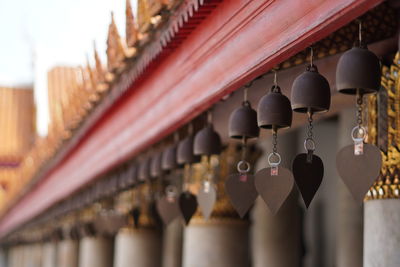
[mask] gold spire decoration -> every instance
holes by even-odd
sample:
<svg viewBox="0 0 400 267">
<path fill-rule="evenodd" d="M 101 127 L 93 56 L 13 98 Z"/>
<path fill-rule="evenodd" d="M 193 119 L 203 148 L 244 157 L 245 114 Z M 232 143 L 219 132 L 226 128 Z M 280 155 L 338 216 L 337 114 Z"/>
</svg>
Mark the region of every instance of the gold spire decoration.
<svg viewBox="0 0 400 267">
<path fill-rule="evenodd" d="M 129 58 L 133 58 L 136 54 L 137 51 L 135 47 L 136 43 L 138 40 L 138 31 L 136 27 L 134 17 L 130 0 L 126 0 L 126 43 L 127 47 L 126 52 L 126 56 Z"/>
<path fill-rule="evenodd" d="M 151 16 L 147 0 L 138 0 L 138 21 L 139 31 L 142 33 L 144 33 L 148 31 L 151 24 L 151 20 L 152 14 Z"/>
<path fill-rule="evenodd" d="M 123 45 L 115 23 L 113 11 L 111 14 L 111 22 L 109 26 L 108 36 L 107 41 L 107 58 L 108 72 L 113 72 L 124 66 L 123 61 L 125 57 L 125 53 Z"/>
<path fill-rule="evenodd" d="M 134 47 L 137 41 L 138 37 L 138 31 L 135 24 L 135 21 L 130 0 L 126 0 L 126 39 L 127 45 L 130 49 L 130 47 Z"/>
<path fill-rule="evenodd" d="M 107 84 L 105 82 L 106 78 L 105 77 L 105 72 L 97 50 L 95 42 L 94 43 L 94 50 L 95 68 L 93 73 L 94 77 L 94 82 L 95 80 L 97 84 L 95 88 L 96 88 L 96 91 L 101 92 L 99 93 L 104 92 L 109 88 Z"/>
</svg>

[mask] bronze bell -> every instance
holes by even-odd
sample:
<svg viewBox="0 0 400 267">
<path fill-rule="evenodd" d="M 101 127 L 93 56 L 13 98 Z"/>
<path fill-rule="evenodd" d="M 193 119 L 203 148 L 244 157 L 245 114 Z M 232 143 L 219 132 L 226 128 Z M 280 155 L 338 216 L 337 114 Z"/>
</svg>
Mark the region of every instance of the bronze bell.
<svg viewBox="0 0 400 267">
<path fill-rule="evenodd" d="M 178 166 L 176 158 L 176 145 L 172 145 L 163 151 L 162 156 L 161 165 L 162 169 L 167 171 L 170 170 L 177 168 Z"/>
<path fill-rule="evenodd" d="M 357 94 L 357 89 L 361 95 L 362 94 L 376 93 L 380 88 L 381 76 L 381 68 L 379 59 L 374 53 L 365 48 L 355 47 L 345 52 L 339 59 L 336 71 L 336 86 L 338 91 L 345 94 Z"/>
<path fill-rule="evenodd" d="M 163 153 L 159 152 L 152 156 L 150 164 L 150 175 L 152 178 L 156 178 L 162 175 L 163 171 L 161 165 L 162 158 L 162 154 Z"/>
<path fill-rule="evenodd" d="M 330 88 L 329 84 L 325 77 L 318 73 L 318 69 L 315 65 L 311 65 L 307 67 L 306 71 L 297 77 L 294 81 L 292 86 L 291 97 L 291 104 L 293 111 L 303 113 L 307 113 L 309 110 L 313 113 L 325 112 L 329 110 L 331 97 Z"/>
<path fill-rule="evenodd" d="M 230 138 L 242 139 L 243 138 L 255 138 L 259 136 L 259 128 L 257 124 L 257 113 L 251 106 L 250 102 L 244 101 L 241 107 L 236 108 L 231 114 L 229 120 L 229 134 Z"/>
<path fill-rule="evenodd" d="M 269 93 L 263 96 L 259 102 L 258 107 L 257 116 L 258 114 L 258 127 L 268 129 L 277 128 L 275 129 L 283 128 L 287 128 L 291 126 L 292 120 L 292 111 L 290 101 L 286 96 L 282 94 L 279 86 L 274 85 Z"/>
<path fill-rule="evenodd" d="M 193 136 L 189 136 L 184 139 L 180 141 L 177 147 L 177 163 L 180 164 L 191 164 L 195 163 L 200 162 L 200 157 L 194 155 L 193 150 L 194 137 Z"/>
<path fill-rule="evenodd" d="M 212 125 L 211 124 L 205 127 L 196 134 L 194 140 L 194 154 L 199 156 L 203 156 L 203 155 L 207 156 L 220 154 L 222 149 L 221 140 L 219 134 L 214 130 Z"/>
<path fill-rule="evenodd" d="M 144 181 L 150 178 L 150 158 L 146 158 L 140 162 L 138 173 L 138 180 L 140 181 Z"/>
</svg>

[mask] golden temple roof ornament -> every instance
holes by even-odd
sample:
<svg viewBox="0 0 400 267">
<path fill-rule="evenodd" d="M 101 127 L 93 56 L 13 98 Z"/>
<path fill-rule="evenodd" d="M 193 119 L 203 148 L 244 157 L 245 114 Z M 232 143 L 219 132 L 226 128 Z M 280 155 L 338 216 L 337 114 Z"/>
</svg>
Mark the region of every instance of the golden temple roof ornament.
<svg viewBox="0 0 400 267">
<path fill-rule="evenodd" d="M 97 84 L 96 86 L 96 90 L 101 93 L 107 91 L 107 90 L 109 87 L 105 82 L 105 72 L 96 47 L 96 45 L 94 42 L 94 52 L 95 66 L 93 74 L 94 76 L 94 82 L 95 80 Z"/>
<path fill-rule="evenodd" d="M 138 39 L 138 30 L 135 24 L 135 20 L 130 0 L 126 0 L 126 41 L 128 49 L 133 47 L 135 46 Z"/>
<path fill-rule="evenodd" d="M 107 51 L 106 49 L 107 57 L 107 66 L 108 72 L 112 73 L 125 66 L 123 62 L 125 58 L 125 50 L 122 43 L 120 35 L 119 35 L 117 27 L 115 23 L 113 12 L 111 14 L 111 22 L 109 26 L 108 36 L 107 41 Z"/>
</svg>

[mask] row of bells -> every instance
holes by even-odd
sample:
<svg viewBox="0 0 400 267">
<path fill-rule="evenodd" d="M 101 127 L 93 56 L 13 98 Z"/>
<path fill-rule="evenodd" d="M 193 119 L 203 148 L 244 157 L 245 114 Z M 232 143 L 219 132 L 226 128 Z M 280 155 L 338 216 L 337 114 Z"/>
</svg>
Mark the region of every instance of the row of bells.
<svg viewBox="0 0 400 267">
<path fill-rule="evenodd" d="M 249 102 L 245 101 L 242 106 L 234 110 L 230 117 L 229 124 L 229 137 L 238 139 L 259 137 L 259 128 L 270 129 L 290 128 L 292 121 L 292 111 L 303 113 L 311 112 L 318 113 L 329 111 L 331 94 L 329 84 L 325 77 L 321 75 L 315 65 L 309 65 L 305 72 L 298 76 L 293 83 L 291 94 L 291 101 L 281 93 L 279 86 L 273 86 L 269 93 L 261 98 L 258 105 L 258 112 L 253 109 Z M 219 134 L 214 130 L 212 125 L 208 125 L 193 136 L 188 136 L 177 144 L 173 145 L 145 160 L 139 166 L 137 176 L 139 180 L 143 181 L 149 178 L 159 177 L 165 171 L 172 170 L 186 164 L 192 164 L 200 161 L 200 156 L 221 154 L 221 140 Z M 343 54 L 339 60 L 336 72 L 336 85 L 339 92 L 346 94 L 367 94 L 377 92 L 380 87 L 381 71 L 380 62 L 376 55 L 364 47 L 354 47 Z"/>
<path fill-rule="evenodd" d="M 249 103 L 245 102 L 231 114 L 229 126 L 229 134 L 231 138 L 254 138 L 259 136 L 259 128 L 272 129 L 287 128 L 291 126 L 292 120 L 292 110 L 301 113 L 321 113 L 329 110 L 331 94 L 329 84 L 325 77 L 321 75 L 315 65 L 309 65 L 305 72 L 298 76 L 294 81 L 291 93 L 291 101 L 281 93 L 279 86 L 273 86 L 270 92 L 261 98 L 258 105 L 258 112 L 251 108 Z M 374 53 L 363 47 L 354 47 L 343 54 L 339 60 L 336 71 L 336 85 L 338 92 L 346 94 L 358 94 L 362 95 L 376 92 L 380 89 L 381 73 L 381 68 L 379 59 Z"/>
</svg>

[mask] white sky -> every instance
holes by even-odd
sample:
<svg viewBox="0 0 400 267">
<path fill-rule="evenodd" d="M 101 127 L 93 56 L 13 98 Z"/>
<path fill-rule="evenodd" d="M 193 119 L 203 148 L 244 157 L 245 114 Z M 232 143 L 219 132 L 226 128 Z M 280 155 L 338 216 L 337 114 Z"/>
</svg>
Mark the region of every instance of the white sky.
<svg viewBox="0 0 400 267">
<path fill-rule="evenodd" d="M 43 135 L 47 134 L 48 115 L 47 92 L 47 71 L 52 67 L 58 65 L 84 65 L 87 52 L 92 55 L 94 39 L 104 62 L 105 58 L 106 40 L 111 11 L 114 11 L 115 20 L 121 35 L 125 34 L 125 0 L 0 0 L 0 85 L 17 85 L 35 83 L 35 97 L 37 108 L 37 125 L 39 134 Z M 131 0 L 132 5 L 136 7 L 136 0 Z"/>
</svg>

